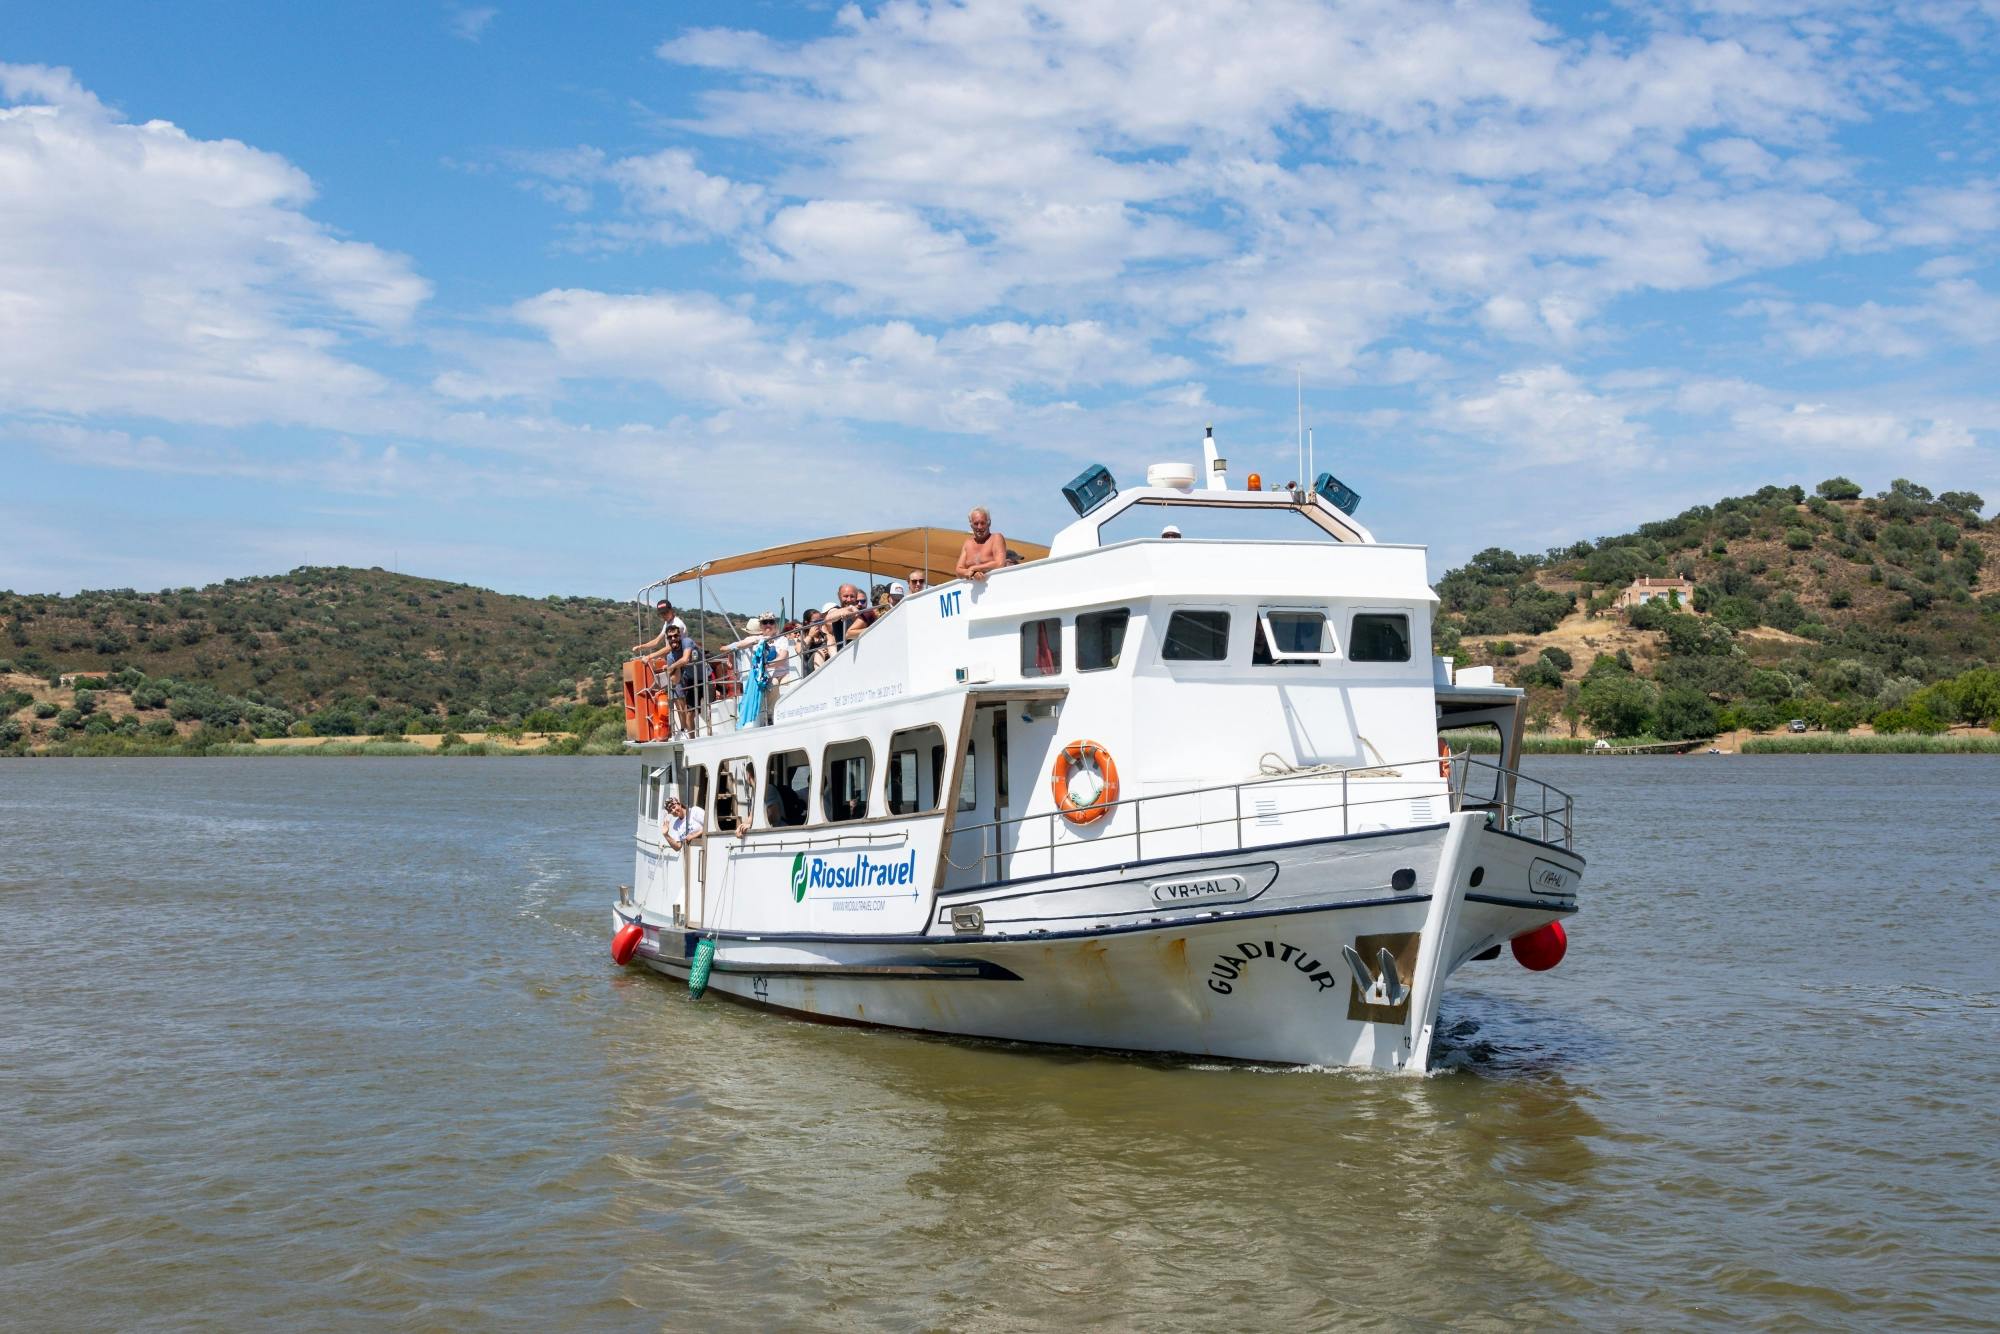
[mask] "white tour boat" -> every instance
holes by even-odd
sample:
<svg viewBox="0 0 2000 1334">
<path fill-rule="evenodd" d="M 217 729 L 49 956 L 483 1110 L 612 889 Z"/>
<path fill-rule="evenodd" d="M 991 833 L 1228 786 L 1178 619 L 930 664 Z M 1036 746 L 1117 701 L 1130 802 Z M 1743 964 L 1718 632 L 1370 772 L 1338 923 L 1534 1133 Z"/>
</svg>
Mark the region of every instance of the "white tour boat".
<svg viewBox="0 0 2000 1334">
<path fill-rule="evenodd" d="M 723 681 L 702 681 L 683 730 L 645 658 L 625 666 L 629 742 L 641 760 L 635 879 L 615 905 L 613 957 L 747 1002 L 818 1019 L 1043 1043 L 1421 1073 L 1431 1060 L 1441 989 L 1456 969 L 1508 946 L 1531 969 L 1559 960 L 1585 863 L 1572 849 L 1570 796 L 1518 772 L 1523 693 L 1428 653 L 1434 607 L 1422 546 L 1380 543 L 1351 516 L 1359 498 L 1326 473 L 1311 488 L 1231 489 L 1210 437 L 1202 466 L 1156 465 L 1146 486 L 1122 491 L 1097 467 L 1064 490 L 1079 515 L 1044 549 L 1013 541 L 1029 559 L 974 581 L 952 575 L 962 534 L 919 528 L 856 534 L 703 563 L 662 583 L 783 566 L 926 573 L 930 581 L 810 673 L 783 683 L 761 726 Z M 676 795 L 705 814 L 708 834 L 676 851 L 662 834 L 662 801 Z M 1497 756 L 1450 752 L 1440 732 L 1474 726 L 1498 732 Z"/>
</svg>

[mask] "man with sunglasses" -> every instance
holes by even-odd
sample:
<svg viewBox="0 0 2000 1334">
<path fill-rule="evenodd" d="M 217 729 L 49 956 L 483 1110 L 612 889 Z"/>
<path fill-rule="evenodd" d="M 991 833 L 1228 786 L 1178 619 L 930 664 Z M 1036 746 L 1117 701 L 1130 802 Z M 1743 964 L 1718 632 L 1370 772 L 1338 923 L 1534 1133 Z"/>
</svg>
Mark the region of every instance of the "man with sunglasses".
<svg viewBox="0 0 2000 1334">
<path fill-rule="evenodd" d="M 686 625 L 675 613 L 669 598 L 663 596 L 656 603 L 656 610 L 661 620 L 661 629 L 654 637 L 641 644 L 632 646 L 631 652 L 636 655 L 643 655 L 666 646 L 666 638 L 669 630 L 678 629 L 684 636 L 687 631 Z"/>
</svg>

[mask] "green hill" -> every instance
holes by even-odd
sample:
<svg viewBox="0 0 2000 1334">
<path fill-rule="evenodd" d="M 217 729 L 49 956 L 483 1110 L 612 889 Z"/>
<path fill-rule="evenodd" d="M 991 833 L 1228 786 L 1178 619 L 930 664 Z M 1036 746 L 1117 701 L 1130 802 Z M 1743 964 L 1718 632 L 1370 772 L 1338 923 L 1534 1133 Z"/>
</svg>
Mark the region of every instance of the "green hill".
<svg viewBox="0 0 2000 1334">
<path fill-rule="evenodd" d="M 594 722 L 579 712 L 616 708 L 617 667 L 639 637 L 631 604 L 581 597 L 528 598 L 374 569 L 303 567 L 283 576 L 236 579 L 199 589 L 85 591 L 71 597 L 0 592 L 0 728 L 15 724 L 0 746 L 44 745 L 70 732 L 147 729 L 166 740 L 165 720 L 183 737 L 205 724 L 233 736 L 332 735 L 485 730 L 511 727 L 565 731 Z M 101 680 L 109 691 L 100 717 L 97 692 L 39 688 L 66 673 Z"/>
<path fill-rule="evenodd" d="M 1770 486 L 1612 536 L 1529 555 L 1490 548 L 1440 579 L 1436 649 L 1466 663 L 1492 663 L 1502 679 L 1529 688 L 1535 721 L 1603 735 L 1693 737 L 1733 728 L 1768 730 L 1796 717 L 1834 731 L 1870 723 L 1879 731 L 1940 731 L 1952 725 L 1992 723 L 2000 704 L 2000 527 L 1982 520 L 1983 500 L 1970 492 L 1933 493 L 1903 479 L 1871 499 L 1845 478 L 1833 478 L 1808 496 L 1801 487 Z M 1683 577 L 1694 585 L 1689 605 L 1655 603 L 1633 612 L 1616 609 L 1618 594 L 1641 576 Z"/>
</svg>

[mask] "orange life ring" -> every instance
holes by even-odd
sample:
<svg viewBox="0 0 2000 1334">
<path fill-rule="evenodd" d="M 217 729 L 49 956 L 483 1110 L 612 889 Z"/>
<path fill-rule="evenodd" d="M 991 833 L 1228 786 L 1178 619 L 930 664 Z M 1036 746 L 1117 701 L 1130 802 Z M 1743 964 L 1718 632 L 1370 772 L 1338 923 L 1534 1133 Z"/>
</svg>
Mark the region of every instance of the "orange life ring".
<svg viewBox="0 0 2000 1334">
<path fill-rule="evenodd" d="M 1070 742 L 1059 754 L 1053 770 L 1053 792 L 1057 807 L 1066 820 L 1078 826 L 1093 822 L 1108 814 L 1119 795 L 1119 780 L 1116 767 L 1109 750 L 1093 740 Z M 1086 803 L 1078 803 L 1069 791 L 1072 766 L 1087 764 L 1097 770 L 1102 779 L 1102 787 L 1094 799 Z"/>
<path fill-rule="evenodd" d="M 1447 740 L 1441 737 L 1438 742 L 1439 764 L 1440 776 L 1449 779 L 1451 775 L 1451 751 Z"/>
</svg>

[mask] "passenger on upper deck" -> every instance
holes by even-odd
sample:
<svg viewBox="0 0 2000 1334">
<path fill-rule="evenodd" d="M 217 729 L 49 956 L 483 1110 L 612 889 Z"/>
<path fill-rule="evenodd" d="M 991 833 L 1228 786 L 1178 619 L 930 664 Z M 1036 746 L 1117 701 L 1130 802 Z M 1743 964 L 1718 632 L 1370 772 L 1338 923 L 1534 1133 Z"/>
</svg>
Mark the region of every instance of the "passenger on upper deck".
<svg viewBox="0 0 2000 1334">
<path fill-rule="evenodd" d="M 911 570 L 906 581 L 909 594 L 923 593 L 927 586 L 927 577 L 925 572 L 921 570 Z"/>
<path fill-rule="evenodd" d="M 876 619 L 878 612 L 867 606 L 861 588 L 851 583 L 846 583 L 839 586 L 839 606 L 826 614 L 826 619 L 836 645 L 840 645 L 857 636 Z"/>
<path fill-rule="evenodd" d="M 685 623 L 675 614 L 669 598 L 663 597 L 656 602 L 656 610 L 661 619 L 661 629 L 654 637 L 640 644 L 632 646 L 631 651 L 635 654 L 645 654 L 665 647 L 668 631 L 678 628 L 684 635 L 687 630 Z"/>
<path fill-rule="evenodd" d="M 698 647 L 681 629 L 670 625 L 665 632 L 666 644 L 661 656 L 665 663 L 659 674 L 668 684 L 676 724 L 684 735 L 694 732 L 694 703 L 705 666 Z"/>
<path fill-rule="evenodd" d="M 824 665 L 834 649 L 834 641 L 826 623 L 824 609 L 807 608 L 798 638 L 799 661 L 802 673 L 809 673 Z"/>
<path fill-rule="evenodd" d="M 969 512 L 968 519 L 972 534 L 964 544 L 955 567 L 958 576 L 982 582 L 989 572 L 1004 567 L 1008 553 L 1004 538 L 992 529 L 990 514 L 984 507 L 975 507 Z"/>
<path fill-rule="evenodd" d="M 908 594 L 908 587 L 901 581 L 892 581 L 888 587 L 888 592 L 891 606 L 898 605 Z"/>
<path fill-rule="evenodd" d="M 779 687 L 791 679 L 791 644 L 780 632 L 780 622 L 775 613 L 767 612 L 758 617 L 758 631 L 726 646 L 729 651 L 746 651 L 747 659 L 741 677 L 746 682 L 746 705 L 758 679 L 758 668 L 762 671 L 760 698 L 756 702 L 756 722 L 760 725 L 769 725 L 777 699 Z"/>
</svg>

